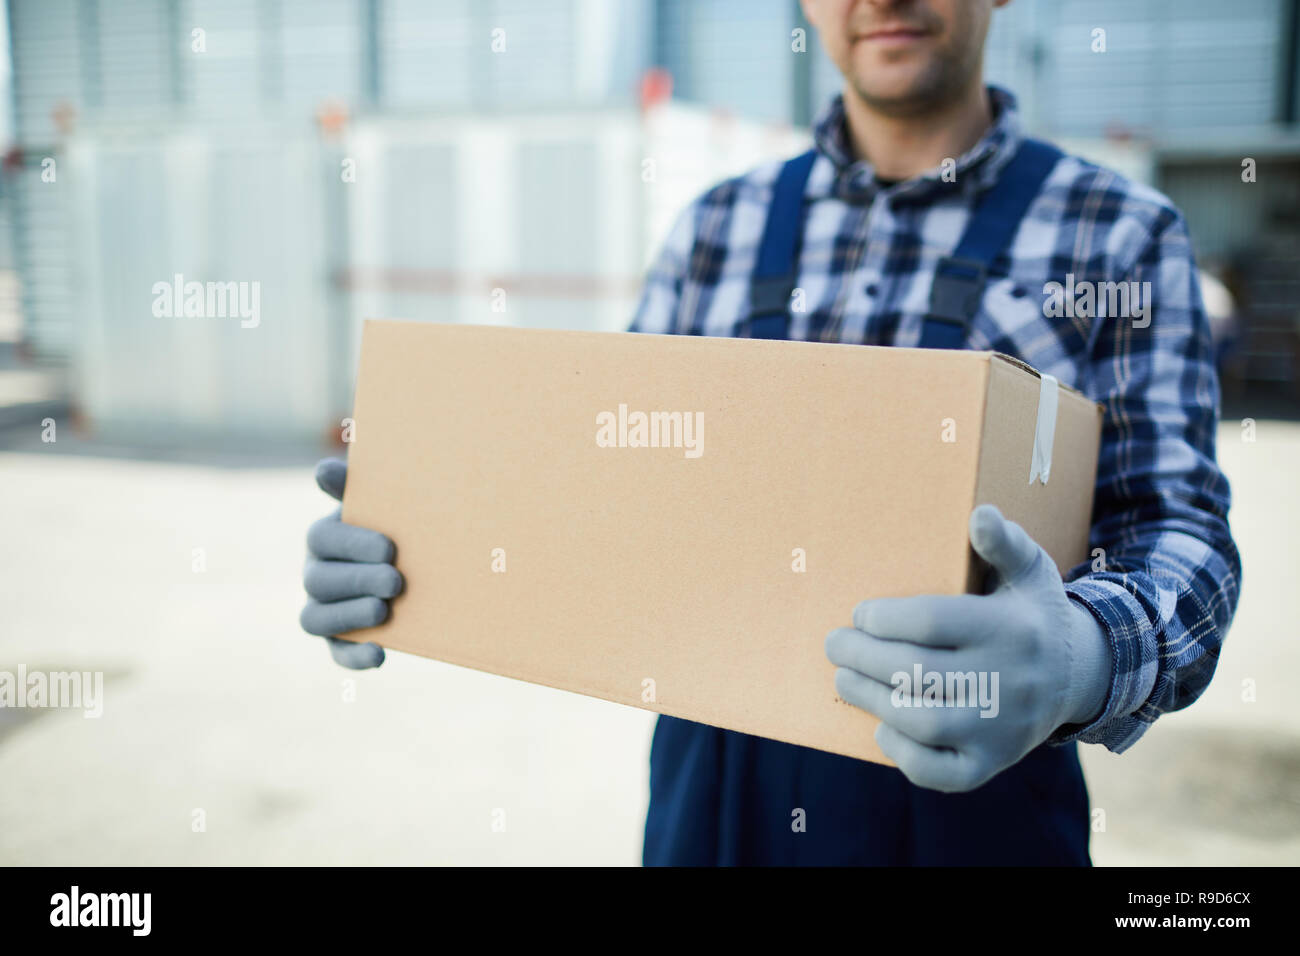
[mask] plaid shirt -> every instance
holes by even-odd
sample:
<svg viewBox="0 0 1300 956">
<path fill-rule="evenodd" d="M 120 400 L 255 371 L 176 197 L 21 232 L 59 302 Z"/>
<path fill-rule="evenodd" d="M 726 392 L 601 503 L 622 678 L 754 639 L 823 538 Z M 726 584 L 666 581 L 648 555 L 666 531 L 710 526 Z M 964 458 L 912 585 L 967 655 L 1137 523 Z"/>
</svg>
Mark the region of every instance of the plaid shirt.
<svg viewBox="0 0 1300 956">
<path fill-rule="evenodd" d="M 1090 542 L 1105 555 L 1066 574 L 1066 592 L 1100 620 L 1112 651 L 1113 679 L 1102 714 L 1091 724 L 1058 729 L 1050 743 L 1084 740 L 1122 753 L 1162 714 L 1190 705 L 1209 684 L 1238 598 L 1241 564 L 1227 522 L 1231 491 L 1214 458 L 1219 391 L 1187 225 L 1166 196 L 1105 169 L 1068 155 L 1055 167 L 1010 244 L 993 265 L 966 347 L 1013 355 L 1095 399 L 1105 410 Z M 917 346 L 936 261 L 953 250 L 967 223 L 974 199 L 993 182 L 1024 136 L 1012 94 L 990 86 L 994 123 L 945 180 L 940 167 L 898 185 L 879 182 L 868 162 L 852 159 L 841 98 L 836 97 L 813 129 L 817 155 L 806 190 L 798 280 L 805 308 L 791 313 L 789 337 L 800 341 Z M 632 331 L 720 336 L 747 335 L 747 295 L 778 162 L 716 185 L 681 213 L 648 275 Z M 1150 281 L 1149 321 L 1048 316 L 1045 283 L 1065 282 L 1069 273 L 1079 282 Z"/>
</svg>

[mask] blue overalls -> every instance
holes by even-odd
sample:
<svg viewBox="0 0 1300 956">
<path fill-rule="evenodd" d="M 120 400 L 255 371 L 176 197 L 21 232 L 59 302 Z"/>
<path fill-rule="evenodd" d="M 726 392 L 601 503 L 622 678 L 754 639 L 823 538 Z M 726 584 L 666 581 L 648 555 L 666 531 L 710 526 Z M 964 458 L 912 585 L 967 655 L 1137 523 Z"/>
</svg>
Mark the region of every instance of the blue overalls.
<svg viewBox="0 0 1300 956">
<path fill-rule="evenodd" d="M 661 715 L 655 731 L 650 760 L 650 797 L 643 856 L 645 865 L 1090 865 L 1088 799 L 1075 744 L 1040 747 L 981 787 L 968 793 L 946 794 L 913 786 L 898 769 Z M 990 266 L 1013 236 L 1026 210 L 1061 153 L 1046 143 L 1026 139 L 994 185 L 982 196 L 954 253 L 938 263 L 920 345 L 929 348 L 962 348 Z M 751 284 L 748 337 L 787 339 L 788 305 L 796 280 L 804 187 L 816 153 L 810 151 L 787 162 L 777 179 Z"/>
</svg>

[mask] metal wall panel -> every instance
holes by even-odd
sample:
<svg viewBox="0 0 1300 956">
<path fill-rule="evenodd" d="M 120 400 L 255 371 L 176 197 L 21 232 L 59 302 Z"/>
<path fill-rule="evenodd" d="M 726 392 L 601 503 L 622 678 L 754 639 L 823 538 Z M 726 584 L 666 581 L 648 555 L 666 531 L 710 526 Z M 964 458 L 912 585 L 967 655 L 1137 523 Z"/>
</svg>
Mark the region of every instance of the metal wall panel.
<svg viewBox="0 0 1300 956">
<path fill-rule="evenodd" d="M 180 52 L 184 89 L 181 95 L 188 115 L 194 119 L 235 117 L 250 118 L 260 113 L 264 100 L 278 94 L 278 90 L 268 86 L 278 74 L 278 64 L 269 55 L 268 47 L 274 42 L 278 9 L 255 0 L 182 0 L 178 17 Z M 204 52 L 193 51 L 193 29 L 204 29 Z"/>
<path fill-rule="evenodd" d="M 344 150 L 357 158 L 358 180 L 349 194 L 351 311 L 353 315 L 569 328 L 623 328 L 628 323 L 643 262 L 641 223 L 643 192 L 639 125 L 633 112 L 548 113 L 502 118 L 447 118 L 437 124 L 391 118 L 362 119 L 351 131 Z M 493 310 L 495 289 L 502 289 L 504 311 Z"/>
<path fill-rule="evenodd" d="M 1214 0 L 1064 0 L 1048 7 L 1039 0 L 1051 91 L 1051 121 L 1054 132 L 1076 136 L 1098 136 L 1116 128 L 1157 135 L 1189 130 L 1266 124 L 1275 117 L 1282 14 L 1281 0 L 1235 0 L 1230 5 Z M 1091 51 L 1093 29 L 1106 30 L 1106 53 Z"/>
<path fill-rule="evenodd" d="M 793 113 L 795 57 L 810 55 L 791 52 L 791 32 L 796 25 L 794 4 L 787 0 L 660 0 L 658 25 L 660 62 L 674 74 L 674 92 L 689 101 L 724 108 L 745 117 L 760 120 L 788 120 Z M 808 35 L 809 47 L 816 47 L 816 37 Z"/>
<path fill-rule="evenodd" d="M 299 109 L 313 110 L 328 98 L 359 104 L 364 98 L 366 26 L 363 0 L 296 0 L 283 3 L 280 14 L 280 27 L 276 54 L 281 63 L 278 100 L 281 107 L 293 112 Z"/>
<path fill-rule="evenodd" d="M 474 62 L 488 52 L 487 37 L 472 0 L 440 0 L 436 4 L 418 0 L 387 0 L 380 8 L 378 39 L 380 74 L 379 88 L 382 102 L 394 108 L 427 107 L 463 107 L 474 101 L 476 84 L 482 84 Z M 478 55 L 472 50 L 477 35 Z"/>
<path fill-rule="evenodd" d="M 24 338 L 36 354 L 55 357 L 66 355 L 74 333 L 71 288 L 74 277 L 72 260 L 69 254 L 69 217 L 73 210 L 65 187 L 68 173 L 62 152 L 33 151 L 25 155 L 24 166 L 8 175 L 13 207 L 14 253 L 21 277 L 21 300 L 24 319 Z M 42 162 L 47 156 L 56 162 L 55 170 L 60 179 L 53 183 L 41 181 Z"/>
<path fill-rule="evenodd" d="M 333 365 L 330 290 L 322 274 L 324 235 L 331 226 L 321 219 L 324 172 L 314 139 L 285 137 L 281 131 L 253 128 L 234 140 L 207 131 L 159 129 L 148 143 L 126 144 L 84 135 L 69 150 L 68 164 L 75 178 L 74 256 L 79 270 L 75 303 L 78 333 L 73 340 L 75 396 L 92 424 L 106 433 L 131 437 L 247 435 L 314 437 L 323 434 L 332 410 L 330 380 Z M 186 281 L 259 283 L 260 323 L 244 329 L 238 316 L 158 316 L 153 313 L 154 283 L 170 281 L 179 272 Z"/>
<path fill-rule="evenodd" d="M 156 119 L 174 108 L 179 79 L 175 74 L 177 59 L 173 54 L 172 5 L 166 0 L 102 0 L 94 5 L 93 38 L 88 30 L 83 42 L 96 42 L 98 47 L 93 110 L 124 119 Z"/>
<path fill-rule="evenodd" d="M 613 51 L 626 48 L 627 31 L 640 28 L 644 18 L 640 2 L 611 4 L 576 0 L 387 0 L 379 6 L 378 50 L 380 102 L 394 108 L 514 109 L 626 102 L 634 95 L 631 81 L 648 59 L 649 36 L 643 36 L 642 47 L 622 63 L 615 63 Z M 494 43 L 504 44 L 504 49 L 494 50 Z"/>
<path fill-rule="evenodd" d="M 559 106 L 573 105 L 578 99 L 578 62 L 585 52 L 578 45 L 578 26 L 575 4 L 570 0 L 496 0 L 483 6 L 488 9 L 486 26 L 478 46 L 484 53 L 484 71 L 485 85 L 490 103 L 508 107 Z M 491 37 L 494 30 L 501 30 L 505 44 L 504 53 L 492 53 Z"/>
<path fill-rule="evenodd" d="M 55 142 L 58 135 L 54 119 L 55 108 L 63 102 L 80 112 L 84 112 L 87 105 L 83 93 L 87 83 L 82 70 L 91 65 L 85 61 L 81 47 L 82 32 L 80 21 L 83 8 L 79 0 L 11 0 L 9 9 L 15 97 L 15 130 L 19 142 L 25 145 L 46 147 Z"/>
</svg>

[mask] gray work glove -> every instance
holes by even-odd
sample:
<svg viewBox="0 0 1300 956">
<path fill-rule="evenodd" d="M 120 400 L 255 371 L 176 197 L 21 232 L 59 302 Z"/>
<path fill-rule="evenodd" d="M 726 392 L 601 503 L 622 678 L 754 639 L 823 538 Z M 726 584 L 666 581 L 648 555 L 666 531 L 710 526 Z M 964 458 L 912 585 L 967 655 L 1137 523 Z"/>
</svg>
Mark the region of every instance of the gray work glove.
<svg viewBox="0 0 1300 956">
<path fill-rule="evenodd" d="M 879 717 L 875 741 L 914 785 L 944 792 L 963 792 L 977 788 L 1049 738 L 1062 726 L 1083 726 L 1098 718 L 1108 699 L 1114 661 L 1109 637 L 1089 610 L 1069 598 L 1053 559 L 1017 524 L 1005 518 L 995 506 L 984 503 L 973 510 L 968 527 L 972 548 L 997 573 L 998 587 L 989 595 L 885 597 L 861 603 L 853 612 L 854 627 L 833 629 L 826 639 L 826 654 L 838 668 L 834 683 L 842 699 Z M 947 681 L 947 677 L 985 678 L 993 693 L 986 709 L 970 698 L 967 684 Z M 933 674 L 946 679 L 923 696 L 909 674 Z"/>
<path fill-rule="evenodd" d="M 381 533 L 341 522 L 341 508 L 311 525 L 307 538 L 309 553 L 304 570 L 304 585 L 309 599 L 300 616 L 301 627 L 310 634 L 325 637 L 335 662 L 350 669 L 377 668 L 385 659 L 384 649 L 374 642 L 358 643 L 338 639 L 335 635 L 378 625 L 388 617 L 388 600 L 399 594 L 404 586 L 402 576 L 392 564 L 396 550 L 392 541 Z M 338 459 L 324 459 L 317 464 L 315 475 L 320 488 L 341 502 L 346 479 L 346 463 Z"/>
</svg>

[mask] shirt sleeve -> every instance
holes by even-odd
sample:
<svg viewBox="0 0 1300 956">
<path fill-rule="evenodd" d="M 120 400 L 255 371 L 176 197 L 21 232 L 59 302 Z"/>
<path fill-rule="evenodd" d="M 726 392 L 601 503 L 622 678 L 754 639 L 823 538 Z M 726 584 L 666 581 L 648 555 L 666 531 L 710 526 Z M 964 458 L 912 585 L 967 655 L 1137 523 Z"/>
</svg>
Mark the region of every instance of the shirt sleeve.
<svg viewBox="0 0 1300 956">
<path fill-rule="evenodd" d="M 642 294 L 628 331 L 658 334 L 670 334 L 677 331 L 679 306 L 694 240 L 697 203 L 692 203 L 679 214 L 649 268 L 644 282 Z"/>
<path fill-rule="evenodd" d="M 1147 308 L 1130 308 L 1134 316 L 1096 319 L 1084 378 L 1090 395 L 1105 407 L 1090 543 L 1092 558 L 1066 574 L 1066 594 L 1094 614 L 1107 637 L 1113 661 L 1112 680 L 1101 714 L 1089 724 L 1062 726 L 1048 741 L 1056 744 L 1076 740 L 1102 744 L 1117 754 L 1129 748 L 1161 714 L 1184 708 L 1198 698 L 1210 682 L 1238 599 L 1242 564 L 1227 523 L 1230 488 L 1215 459 L 1215 433 L 1219 412 L 1219 390 L 1208 322 L 1204 313 L 1189 235 L 1182 217 L 1172 208 L 1163 210 L 1126 280 L 1136 282 Z"/>
</svg>

